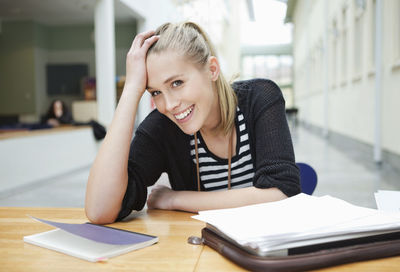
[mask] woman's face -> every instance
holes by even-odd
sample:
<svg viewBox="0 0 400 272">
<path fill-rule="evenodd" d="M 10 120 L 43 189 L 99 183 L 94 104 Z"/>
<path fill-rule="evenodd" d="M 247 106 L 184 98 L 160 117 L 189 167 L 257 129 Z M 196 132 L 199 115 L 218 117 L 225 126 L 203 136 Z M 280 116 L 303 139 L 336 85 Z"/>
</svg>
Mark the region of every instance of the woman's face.
<svg viewBox="0 0 400 272">
<path fill-rule="evenodd" d="M 63 114 L 63 106 L 61 101 L 57 100 L 58 101 L 55 101 L 53 106 L 54 114 L 57 118 L 61 117 Z"/>
<path fill-rule="evenodd" d="M 219 121 L 219 106 L 217 93 L 213 86 L 214 81 L 218 78 L 219 67 L 215 58 L 204 66 L 196 65 L 183 56 L 173 51 L 167 51 L 163 52 L 150 54 L 147 58 L 147 89 L 150 93 L 159 112 L 165 115 L 180 127 L 183 132 L 187 134 L 193 134 L 201 128 L 211 128 L 217 126 Z"/>
</svg>

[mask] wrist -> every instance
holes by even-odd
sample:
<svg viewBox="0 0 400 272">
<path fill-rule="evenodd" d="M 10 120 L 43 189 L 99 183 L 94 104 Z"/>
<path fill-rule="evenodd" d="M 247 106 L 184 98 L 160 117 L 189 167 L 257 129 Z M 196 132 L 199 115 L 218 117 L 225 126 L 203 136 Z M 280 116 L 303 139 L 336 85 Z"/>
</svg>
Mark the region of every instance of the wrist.
<svg viewBox="0 0 400 272">
<path fill-rule="evenodd" d="M 121 97 L 121 98 L 130 100 L 131 102 L 135 102 L 138 104 L 140 101 L 145 91 L 146 90 L 140 90 L 134 87 L 129 85 L 125 85 L 122 92 Z"/>
<path fill-rule="evenodd" d="M 171 194 L 169 206 L 170 206 L 169 209 L 172 210 L 180 210 L 180 204 L 179 206 L 180 200 L 180 196 L 182 192 L 180 191 L 171 191 Z"/>
</svg>

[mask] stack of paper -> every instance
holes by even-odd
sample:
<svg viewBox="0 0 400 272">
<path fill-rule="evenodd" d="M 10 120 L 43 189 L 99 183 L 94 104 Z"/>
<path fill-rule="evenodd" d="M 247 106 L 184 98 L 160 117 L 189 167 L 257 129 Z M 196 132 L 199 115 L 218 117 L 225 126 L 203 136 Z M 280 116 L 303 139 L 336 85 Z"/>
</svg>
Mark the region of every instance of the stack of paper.
<svg viewBox="0 0 400 272">
<path fill-rule="evenodd" d="M 400 231 L 400 213 L 389 213 L 356 206 L 339 199 L 329 196 L 317 197 L 304 194 L 299 195 L 280 201 L 247 206 L 238 208 L 217 210 L 201 211 L 194 218 L 205 222 L 228 238 L 246 249 L 255 250 L 259 256 L 273 255 L 277 252 L 291 248 L 315 244 L 386 233 L 387 232 Z"/>
<path fill-rule="evenodd" d="M 399 191 L 378 190 L 378 191 L 379 192 L 375 193 L 375 198 L 377 206 L 378 210 L 389 211 L 400 212 L 400 191 Z"/>
</svg>

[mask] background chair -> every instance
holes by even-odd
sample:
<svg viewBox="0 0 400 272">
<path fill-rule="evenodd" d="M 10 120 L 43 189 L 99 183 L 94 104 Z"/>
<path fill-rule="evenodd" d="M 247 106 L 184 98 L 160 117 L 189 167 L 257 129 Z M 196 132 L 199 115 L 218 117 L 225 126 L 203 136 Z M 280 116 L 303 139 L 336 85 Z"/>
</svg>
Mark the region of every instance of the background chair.
<svg viewBox="0 0 400 272">
<path fill-rule="evenodd" d="M 309 165 L 305 163 L 296 163 L 299 168 L 300 172 L 300 179 L 301 191 L 306 194 L 311 195 L 314 191 L 316 187 L 318 178 L 315 170 Z"/>
</svg>

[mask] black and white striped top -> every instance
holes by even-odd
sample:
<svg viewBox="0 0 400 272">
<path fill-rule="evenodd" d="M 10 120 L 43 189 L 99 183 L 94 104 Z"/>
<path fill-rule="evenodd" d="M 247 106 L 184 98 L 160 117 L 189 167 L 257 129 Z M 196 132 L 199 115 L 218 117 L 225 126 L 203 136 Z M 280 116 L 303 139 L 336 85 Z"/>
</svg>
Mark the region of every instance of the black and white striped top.
<svg viewBox="0 0 400 272">
<path fill-rule="evenodd" d="M 248 187 L 253 185 L 252 181 L 254 174 L 254 168 L 250 148 L 249 139 L 244 117 L 239 108 L 238 107 L 235 122 L 237 134 L 236 155 L 231 158 L 231 188 L 239 188 Z M 198 145 L 199 167 L 201 184 L 205 189 L 205 191 L 210 191 L 226 189 L 228 185 L 228 159 L 223 159 L 213 154 L 207 147 L 200 133 L 198 133 Z M 195 165 L 196 162 L 194 135 L 192 135 L 190 143 L 191 145 L 191 157 Z"/>
</svg>

